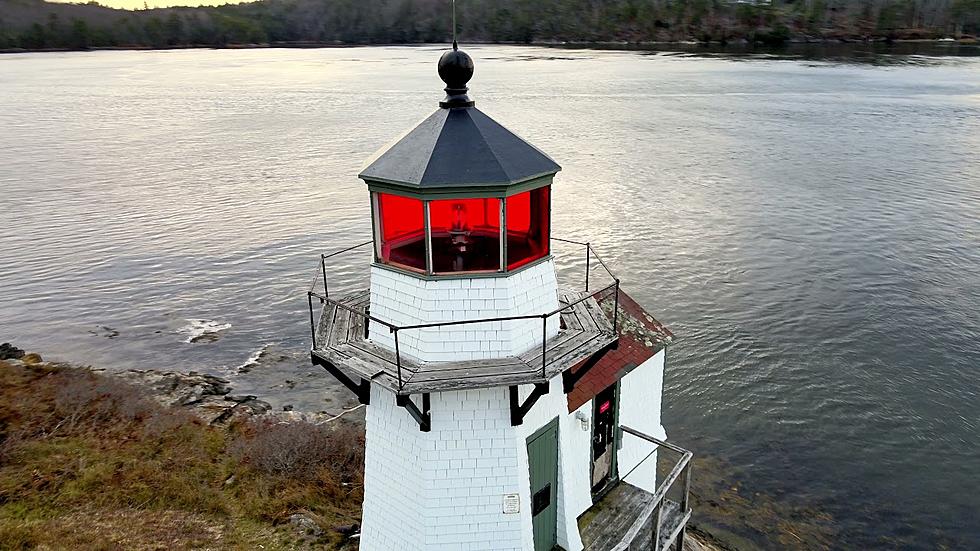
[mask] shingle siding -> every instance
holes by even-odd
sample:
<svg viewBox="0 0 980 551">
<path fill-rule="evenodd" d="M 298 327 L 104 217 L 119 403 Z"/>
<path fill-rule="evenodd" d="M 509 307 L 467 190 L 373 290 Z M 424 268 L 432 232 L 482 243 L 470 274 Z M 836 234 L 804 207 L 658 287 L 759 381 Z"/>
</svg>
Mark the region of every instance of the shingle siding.
<svg viewBox="0 0 980 551">
<path fill-rule="evenodd" d="M 525 520 L 523 514 L 503 514 L 503 495 L 511 493 L 521 494 L 523 505 L 529 501 L 527 470 L 519 470 L 517 457 L 527 453 L 509 421 L 509 401 L 505 388 L 432 394 L 432 432 L 424 433 L 404 409 L 395 405 L 394 394 L 375 385 L 367 412 L 364 513 L 360 549 L 368 551 L 417 550 L 521 550 Z M 479 417 L 480 428 L 474 428 L 474 417 Z"/>
<path fill-rule="evenodd" d="M 371 315 L 398 326 L 453 321 L 544 314 L 558 308 L 557 281 L 553 262 L 549 260 L 505 277 L 426 280 L 376 266 L 371 269 Z M 399 331 L 399 348 L 402 353 L 421 361 L 457 361 L 483 359 L 516 355 L 540 345 L 542 334 L 542 321 L 537 319 L 497 322 L 488 322 L 433 328 Z M 394 349 L 394 338 L 390 331 L 380 324 L 370 324 L 369 336 L 373 342 Z M 548 338 L 557 334 L 560 322 L 558 316 L 552 316 L 548 323 Z"/>
<path fill-rule="evenodd" d="M 364 551 L 471 550 L 513 551 L 533 548 L 526 438 L 555 418 L 559 419 L 558 522 L 558 543 L 569 551 L 582 550 L 576 519 L 592 505 L 590 475 L 592 400 L 569 414 L 560 376 L 551 380 L 549 393 L 540 398 L 518 428 L 510 425 L 510 407 L 507 388 L 485 389 L 435 393 L 431 396 L 432 431 L 424 433 L 404 409 L 396 405 L 393 393 L 374 384 L 366 418 L 365 492 L 360 549 Z M 623 378 L 620 396 L 620 422 L 658 436 L 664 436 L 660 420 L 660 394 L 662 389 L 664 354 L 662 350 Z M 625 439 L 619 454 L 619 473 L 626 474 L 650 451 L 649 443 Z M 649 459 L 626 480 L 651 492 L 655 487 L 654 457 Z M 503 495 L 513 493 L 520 495 L 520 514 L 503 514 Z M 521 386 L 519 397 L 525 399 L 534 386 Z M 588 420 L 584 425 L 576 417 L 576 412 Z"/>
</svg>

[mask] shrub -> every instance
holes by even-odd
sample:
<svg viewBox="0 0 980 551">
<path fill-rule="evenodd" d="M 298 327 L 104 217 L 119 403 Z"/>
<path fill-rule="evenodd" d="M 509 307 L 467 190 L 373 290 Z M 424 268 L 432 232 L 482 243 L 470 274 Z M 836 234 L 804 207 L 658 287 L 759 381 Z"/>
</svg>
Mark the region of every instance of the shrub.
<svg viewBox="0 0 980 551">
<path fill-rule="evenodd" d="M 211 546 L 222 548 L 249 547 L 258 541 L 280 541 L 274 547 L 289 548 L 294 528 L 271 529 L 270 524 L 286 523 L 292 513 L 303 512 L 325 531 L 314 542 L 319 546 L 343 545 L 345 538 L 331 528 L 357 523 L 363 488 L 363 432 L 356 426 L 246 420 L 229 428 L 209 426 L 191 413 L 157 404 L 132 385 L 87 370 L 49 364 L 16 367 L 0 360 L 0 549 L 43 548 L 101 548 L 95 543 L 128 548 L 119 538 L 108 540 L 102 528 L 86 521 L 93 514 L 152 548 Z M 177 544 L 153 520 L 168 513 L 213 527 L 190 535 Z M 59 545 L 70 532 L 73 544 Z M 127 514 L 132 522 L 117 520 Z"/>
<path fill-rule="evenodd" d="M 112 378 L 77 370 L 67 370 L 59 373 L 54 383 L 57 389 L 54 402 L 56 412 L 70 418 L 74 424 L 81 423 L 85 427 L 90 428 L 110 422 L 121 422 L 128 423 L 142 419 L 154 409 L 154 405 L 147 400 L 142 389 Z"/>
<path fill-rule="evenodd" d="M 351 483 L 359 479 L 363 471 L 363 436 L 360 431 L 348 425 L 318 425 L 306 422 L 281 423 L 266 421 L 248 423 L 239 433 L 230 448 L 232 455 L 241 461 L 262 472 L 279 475 L 296 480 L 308 480 L 318 477 L 325 468 L 331 471 L 343 482 Z"/>
</svg>

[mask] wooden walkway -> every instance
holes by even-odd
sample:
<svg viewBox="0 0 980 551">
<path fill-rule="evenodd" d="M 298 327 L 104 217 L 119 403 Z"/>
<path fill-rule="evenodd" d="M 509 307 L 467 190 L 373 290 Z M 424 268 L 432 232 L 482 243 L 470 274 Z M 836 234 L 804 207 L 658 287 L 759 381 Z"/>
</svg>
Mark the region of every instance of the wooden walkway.
<svg viewBox="0 0 980 551">
<path fill-rule="evenodd" d="M 609 551 L 615 548 L 637 520 L 640 514 L 653 499 L 653 494 L 621 481 L 596 504 L 579 519 L 579 526 L 585 551 Z M 631 546 L 623 548 L 632 551 L 659 551 L 667 549 L 676 539 L 681 529 L 686 523 L 691 513 L 683 515 L 677 502 L 670 500 L 665 500 L 663 505 L 660 540 L 655 550 L 652 544 L 652 519 L 646 522 Z"/>
<path fill-rule="evenodd" d="M 350 310 L 329 303 L 323 308 L 316 333 L 316 345 L 312 352 L 321 359 L 329 362 L 355 380 L 359 378 L 379 383 L 403 395 L 427 392 L 491 387 L 544 382 L 594 354 L 617 339 L 610 320 L 593 297 L 566 308 L 560 313 L 561 327 L 558 334 L 545 343 L 545 361 L 543 365 L 539 346 L 521 355 L 492 359 L 449 362 L 422 362 L 401 356 L 401 385 L 394 351 L 368 340 L 364 314 L 371 298 L 367 290 L 347 296 L 338 302 Z M 584 297 L 585 293 L 562 290 L 559 294 L 560 303 L 566 305 Z"/>
</svg>

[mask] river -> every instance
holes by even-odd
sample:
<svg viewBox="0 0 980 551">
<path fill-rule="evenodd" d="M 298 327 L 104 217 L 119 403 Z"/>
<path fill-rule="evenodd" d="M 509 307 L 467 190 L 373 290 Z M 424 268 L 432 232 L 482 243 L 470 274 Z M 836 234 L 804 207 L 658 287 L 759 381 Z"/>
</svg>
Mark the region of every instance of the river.
<svg viewBox="0 0 980 551">
<path fill-rule="evenodd" d="M 742 546 L 875 549 L 973 548 L 980 545 L 980 184 L 980 57 L 877 51 L 862 55 L 730 54 L 468 46 L 477 66 L 470 93 L 480 108 L 548 153 L 563 166 L 554 190 L 554 236 L 590 241 L 622 279 L 625 288 L 679 336 L 668 352 L 664 420 L 670 439 L 722 464 L 716 482 L 727 506 L 698 508 L 695 521 L 729 535 Z M 369 47 L 361 48 L 78 52 L 0 55 L 0 339 L 57 358 L 104 367 L 196 370 L 228 376 L 238 388 L 306 409 L 337 412 L 351 400 L 328 376 L 309 365 L 306 295 L 318 254 L 369 239 L 370 216 L 365 185 L 355 177 L 365 158 L 433 111 L 443 94 L 436 73 L 437 47 Z M 367 259 L 355 255 L 330 269 L 344 286 L 363 284 Z"/>
</svg>

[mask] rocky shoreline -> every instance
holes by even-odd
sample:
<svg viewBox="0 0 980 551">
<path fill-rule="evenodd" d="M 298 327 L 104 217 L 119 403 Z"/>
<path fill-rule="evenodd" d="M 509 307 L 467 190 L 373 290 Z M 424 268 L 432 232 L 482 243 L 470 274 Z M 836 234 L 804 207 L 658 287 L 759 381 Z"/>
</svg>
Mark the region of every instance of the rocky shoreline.
<svg viewBox="0 0 980 551">
<path fill-rule="evenodd" d="M 55 365 L 84 369 L 118 379 L 145 391 L 147 397 L 164 406 L 190 412 L 210 425 L 222 425 L 238 419 L 257 417 L 282 422 L 305 422 L 315 424 L 326 423 L 352 410 L 344 410 L 340 415 L 332 415 L 322 412 L 308 412 L 294 411 L 291 406 L 286 406 L 280 411 L 275 411 L 271 404 L 251 394 L 235 394 L 231 381 L 217 376 L 194 371 L 186 372 L 155 370 L 141 370 L 109 371 L 95 367 L 56 363 Z M 2 343 L 0 347 L 0 359 L 14 365 L 34 365 L 46 363 L 40 354 L 27 352 L 8 343 Z"/>
</svg>

